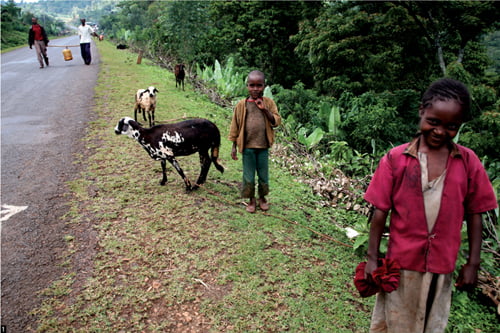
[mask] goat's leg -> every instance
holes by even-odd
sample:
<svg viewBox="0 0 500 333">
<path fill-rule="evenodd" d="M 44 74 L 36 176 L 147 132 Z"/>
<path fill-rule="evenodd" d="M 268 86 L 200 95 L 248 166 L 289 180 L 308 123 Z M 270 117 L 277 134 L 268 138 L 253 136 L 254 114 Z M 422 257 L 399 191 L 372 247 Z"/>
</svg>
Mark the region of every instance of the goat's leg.
<svg viewBox="0 0 500 333">
<path fill-rule="evenodd" d="M 137 115 L 138 109 L 136 108 L 134 108 L 134 119 L 137 123 Z"/>
<path fill-rule="evenodd" d="M 208 150 L 203 152 L 199 152 L 200 163 L 201 169 L 199 177 L 195 185 L 194 184 L 194 189 L 198 188 L 200 184 L 201 185 L 205 183 L 211 164 L 211 159 L 209 155 Z"/>
<path fill-rule="evenodd" d="M 185 175 L 182 169 L 175 158 L 176 157 L 171 157 L 168 159 L 169 161 L 177 171 L 185 183 L 186 187 L 186 191 L 190 191 L 193 189 L 191 183 L 187 177 Z"/>
<path fill-rule="evenodd" d="M 154 110 L 154 109 L 151 110 L 152 123 L 153 127 L 155 125 Z"/>
<path fill-rule="evenodd" d="M 161 186 L 162 184 L 162 186 L 166 184 L 167 180 L 166 169 L 166 162 L 165 160 L 161 160 L 162 173 L 163 177 L 160 183 Z"/>
<path fill-rule="evenodd" d="M 152 127 L 152 122 L 151 111 L 146 112 L 148 113 L 148 117 L 149 127 Z"/>
<path fill-rule="evenodd" d="M 142 113 L 144 121 L 145 123 L 147 121 L 146 116 L 146 110 L 141 108 L 142 109 Z"/>
</svg>

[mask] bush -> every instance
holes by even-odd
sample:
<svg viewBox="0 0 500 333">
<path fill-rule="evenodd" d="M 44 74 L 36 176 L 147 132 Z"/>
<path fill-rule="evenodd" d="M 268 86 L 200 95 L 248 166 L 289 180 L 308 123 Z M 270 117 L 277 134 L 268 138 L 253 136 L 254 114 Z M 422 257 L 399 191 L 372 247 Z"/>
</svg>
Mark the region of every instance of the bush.
<svg viewBox="0 0 500 333">
<path fill-rule="evenodd" d="M 311 89 L 306 89 L 303 83 L 299 82 L 291 89 L 285 89 L 279 85 L 273 85 L 272 89 L 282 117 L 285 119 L 291 115 L 292 115 L 298 127 L 305 127 L 310 132 L 314 131 L 317 127 L 321 127 L 323 121 L 317 113 L 319 109 L 321 98 L 318 96 L 316 91 Z"/>
<path fill-rule="evenodd" d="M 344 112 L 341 127 L 345 134 L 351 147 L 363 153 L 368 152 L 384 151 L 391 147 L 408 141 L 415 132 L 416 124 L 409 123 L 408 119 L 413 117 L 406 111 L 401 117 L 401 113 L 398 107 L 397 98 L 386 93 L 378 94 L 369 92 L 357 97 L 347 98 L 343 96 L 342 101 Z M 410 111 L 417 115 L 418 111 Z"/>
<path fill-rule="evenodd" d="M 25 44 L 27 44 L 28 36 L 28 32 L 12 31 L 10 33 L 6 33 L 6 34 L 2 33 L 1 42 L 2 49 L 7 48 L 13 47 Z"/>
<path fill-rule="evenodd" d="M 459 138 L 459 142 L 475 151 L 478 156 L 481 157 L 489 156 L 490 162 L 500 162 L 500 159 L 498 153 L 498 148 L 500 145 L 500 136 L 497 134 L 500 133 L 500 112 L 485 112 L 478 118 L 471 121 L 463 126 Z"/>
<path fill-rule="evenodd" d="M 465 292 L 454 291 L 452 295 L 452 301 L 449 322 L 445 332 L 448 333 L 483 332 L 498 332 L 498 314 L 495 313 L 495 307 L 483 304 L 485 300 L 483 295 L 477 290 L 473 293 L 469 294 Z"/>
</svg>

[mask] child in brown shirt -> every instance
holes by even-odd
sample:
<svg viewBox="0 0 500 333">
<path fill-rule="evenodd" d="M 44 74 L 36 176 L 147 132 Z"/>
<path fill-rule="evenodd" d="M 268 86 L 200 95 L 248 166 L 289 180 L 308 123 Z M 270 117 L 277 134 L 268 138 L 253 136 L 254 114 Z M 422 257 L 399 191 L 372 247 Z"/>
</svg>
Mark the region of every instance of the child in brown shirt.
<svg viewBox="0 0 500 333">
<path fill-rule="evenodd" d="M 233 142 L 231 156 L 233 160 L 237 160 L 237 150 L 242 153 L 243 163 L 243 170 L 242 197 L 250 199 L 249 203 L 246 208 L 247 212 L 254 213 L 256 209 L 255 188 L 255 175 L 257 172 L 258 183 L 259 208 L 264 211 L 269 210 L 269 206 L 265 197 L 269 192 L 268 151 L 274 141 L 274 132 L 273 128 L 281 125 L 281 119 L 276 105 L 272 99 L 263 96 L 265 85 L 265 77 L 263 73 L 259 71 L 253 71 L 248 75 L 247 82 L 247 88 L 250 96 L 238 102 L 234 111 L 230 129 L 229 140 Z"/>
</svg>

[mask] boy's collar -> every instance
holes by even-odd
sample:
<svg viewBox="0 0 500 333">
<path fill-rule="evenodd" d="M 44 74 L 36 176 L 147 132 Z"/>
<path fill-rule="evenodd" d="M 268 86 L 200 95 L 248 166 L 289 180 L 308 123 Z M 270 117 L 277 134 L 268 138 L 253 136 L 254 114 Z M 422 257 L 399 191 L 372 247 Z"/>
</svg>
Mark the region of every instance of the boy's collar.
<svg viewBox="0 0 500 333">
<path fill-rule="evenodd" d="M 417 136 L 412 139 L 407 148 L 406 148 L 404 153 L 412 156 L 416 158 L 418 158 L 418 149 L 422 135 L 419 133 Z M 451 142 L 450 145 L 450 155 L 451 157 L 460 156 L 461 154 L 459 150 L 457 145 L 453 142 Z"/>
<path fill-rule="evenodd" d="M 256 99 L 250 98 L 252 97 L 247 97 L 246 102 L 256 102 L 258 100 L 263 100 L 263 98 L 261 97 Z"/>
</svg>

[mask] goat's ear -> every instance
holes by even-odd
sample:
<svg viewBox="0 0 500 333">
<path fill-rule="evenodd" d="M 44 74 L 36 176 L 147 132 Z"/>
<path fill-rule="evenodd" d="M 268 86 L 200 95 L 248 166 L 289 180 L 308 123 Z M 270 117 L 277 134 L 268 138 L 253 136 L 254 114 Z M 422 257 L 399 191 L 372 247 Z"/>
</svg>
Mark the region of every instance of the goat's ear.
<svg viewBox="0 0 500 333">
<path fill-rule="evenodd" d="M 120 119 L 115 129 L 115 133 L 117 134 L 121 134 L 124 130 L 125 126 L 129 126 L 125 124 L 125 118 L 121 118 L 123 119 Z"/>
<path fill-rule="evenodd" d="M 132 127 L 132 129 L 136 129 L 139 125 L 140 127 L 139 123 L 132 119 L 129 119 L 127 126 L 128 129 L 128 126 Z"/>
<path fill-rule="evenodd" d="M 160 92 L 159 91 L 159 90 L 155 88 L 154 91 L 156 93 Z"/>
</svg>

